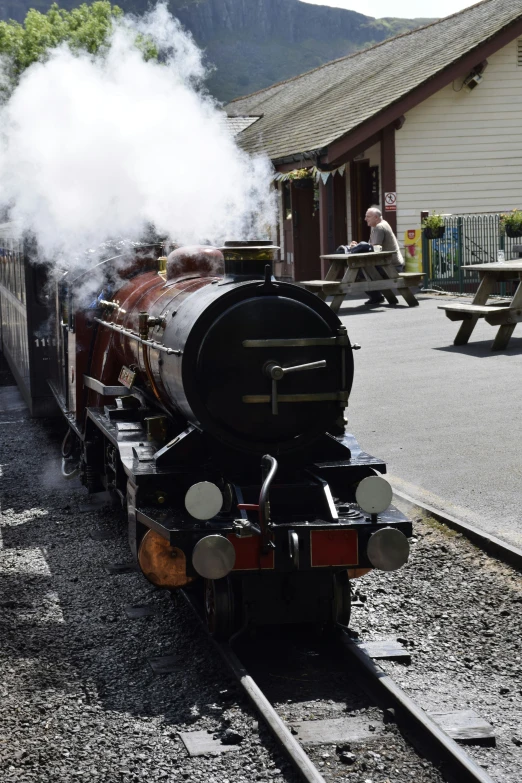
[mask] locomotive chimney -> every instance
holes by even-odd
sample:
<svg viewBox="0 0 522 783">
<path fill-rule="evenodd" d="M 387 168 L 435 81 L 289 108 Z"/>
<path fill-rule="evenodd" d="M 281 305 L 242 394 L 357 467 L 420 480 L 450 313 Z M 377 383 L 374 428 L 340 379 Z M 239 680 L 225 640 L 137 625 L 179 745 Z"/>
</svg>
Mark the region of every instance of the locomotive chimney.
<svg viewBox="0 0 522 783">
<path fill-rule="evenodd" d="M 265 267 L 268 265 L 273 273 L 273 263 L 276 259 L 279 247 L 272 245 L 271 241 L 257 240 L 249 241 L 226 241 L 224 247 L 220 248 L 225 260 L 225 277 L 230 280 L 239 281 L 254 279 L 265 279 Z"/>
</svg>

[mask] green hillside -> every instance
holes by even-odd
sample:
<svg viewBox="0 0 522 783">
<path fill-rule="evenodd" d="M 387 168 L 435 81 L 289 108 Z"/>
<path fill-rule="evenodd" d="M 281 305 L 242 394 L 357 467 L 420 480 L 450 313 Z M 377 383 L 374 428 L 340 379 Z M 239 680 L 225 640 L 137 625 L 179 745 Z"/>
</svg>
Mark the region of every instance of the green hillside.
<svg viewBox="0 0 522 783">
<path fill-rule="evenodd" d="M 225 102 L 235 97 L 252 92 L 398 34 L 413 29 L 431 20 L 424 19 L 409 20 L 388 18 L 379 20 L 352 11 L 304 3 L 299 0 L 169 0 L 170 9 L 192 33 L 196 41 L 205 51 L 206 61 L 211 69 L 208 84 L 210 91 L 219 99 Z M 52 0 L 0 0 L 0 19 L 22 21 L 30 7 L 45 12 L 52 5 Z M 142 14 L 152 6 L 148 0 L 115 0 L 126 13 Z M 61 0 L 60 5 L 68 10 L 80 5 L 80 0 Z"/>
</svg>

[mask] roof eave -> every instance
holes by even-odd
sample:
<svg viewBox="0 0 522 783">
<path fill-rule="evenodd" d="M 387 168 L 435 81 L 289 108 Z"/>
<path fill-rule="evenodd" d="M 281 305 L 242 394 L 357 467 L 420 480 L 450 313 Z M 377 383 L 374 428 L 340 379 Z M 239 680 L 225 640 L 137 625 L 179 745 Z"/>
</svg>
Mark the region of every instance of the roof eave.
<svg viewBox="0 0 522 783">
<path fill-rule="evenodd" d="M 353 149 L 398 119 L 407 112 L 464 74 L 518 37 L 522 36 L 522 13 L 520 17 L 449 65 L 420 84 L 393 103 L 339 137 L 328 145 L 324 163 L 331 165 L 339 165 L 348 160 Z"/>
<path fill-rule="evenodd" d="M 272 158 L 272 162 L 275 168 L 279 171 L 287 171 L 292 170 L 298 167 L 302 168 L 306 168 L 317 164 L 324 155 L 326 155 L 327 149 L 324 147 L 300 153 L 297 153 L 276 158 Z"/>
</svg>

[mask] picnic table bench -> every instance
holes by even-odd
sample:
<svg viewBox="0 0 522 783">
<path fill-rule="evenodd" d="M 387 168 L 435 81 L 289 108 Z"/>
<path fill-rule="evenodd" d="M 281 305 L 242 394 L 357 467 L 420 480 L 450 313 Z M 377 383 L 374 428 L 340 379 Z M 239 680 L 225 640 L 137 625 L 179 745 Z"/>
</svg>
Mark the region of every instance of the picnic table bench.
<svg viewBox="0 0 522 783">
<path fill-rule="evenodd" d="M 497 283 L 512 280 L 522 280 L 522 261 L 488 263 L 464 266 L 463 270 L 478 271 L 481 279 L 479 286 L 471 304 L 450 303 L 438 305 L 438 309 L 444 310 L 448 318 L 453 321 L 462 321 L 453 345 L 463 345 L 467 343 L 479 319 L 484 318 L 486 322 L 499 328 L 492 345 L 492 350 L 501 350 L 506 348 L 512 335 L 517 323 L 522 322 L 522 285 L 519 284 L 511 300 L 503 302 L 497 302 L 493 305 L 486 305 L 487 300 L 495 289 Z"/>
<path fill-rule="evenodd" d="M 410 288 L 422 284 L 424 273 L 399 273 L 394 265 L 392 260 L 394 252 L 388 251 L 354 254 L 334 254 L 322 255 L 321 258 L 331 262 L 324 280 L 316 280 L 300 281 L 300 285 L 315 293 L 324 301 L 329 296 L 334 296 L 331 307 L 334 312 L 338 312 L 345 297 L 349 294 L 362 294 L 372 291 L 379 291 L 391 305 L 399 303 L 396 294 L 401 294 L 411 308 L 419 304 Z M 356 280 L 362 275 L 364 280 Z"/>
</svg>

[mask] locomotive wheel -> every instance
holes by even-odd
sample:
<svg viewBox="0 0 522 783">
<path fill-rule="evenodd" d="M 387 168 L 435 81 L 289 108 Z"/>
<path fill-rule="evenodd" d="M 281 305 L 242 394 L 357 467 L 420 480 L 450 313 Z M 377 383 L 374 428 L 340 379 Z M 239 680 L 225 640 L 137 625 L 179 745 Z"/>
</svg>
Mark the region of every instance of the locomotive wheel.
<svg viewBox="0 0 522 783">
<path fill-rule="evenodd" d="M 226 577 L 217 580 L 205 579 L 204 598 L 205 617 L 207 626 L 212 636 L 218 640 L 228 640 L 235 630 L 235 608 L 234 595 L 230 578 Z"/>
<path fill-rule="evenodd" d="M 346 571 L 333 575 L 332 621 L 333 625 L 339 624 L 347 627 L 349 625 L 351 613 L 351 585 Z"/>
</svg>

